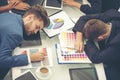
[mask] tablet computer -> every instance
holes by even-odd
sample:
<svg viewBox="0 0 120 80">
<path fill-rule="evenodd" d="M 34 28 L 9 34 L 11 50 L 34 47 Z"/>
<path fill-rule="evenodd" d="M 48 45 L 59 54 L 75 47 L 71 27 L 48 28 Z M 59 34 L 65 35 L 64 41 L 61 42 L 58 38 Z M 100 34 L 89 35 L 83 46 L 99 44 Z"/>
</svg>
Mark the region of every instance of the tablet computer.
<svg viewBox="0 0 120 80">
<path fill-rule="evenodd" d="M 73 68 L 69 69 L 70 77 L 71 80 L 98 80 L 98 78 L 96 70 L 94 67 L 89 67 L 87 68 Z"/>
<path fill-rule="evenodd" d="M 16 78 L 14 79 L 17 80 L 38 80 L 34 74 L 29 70 L 28 70 L 24 72 Z"/>
<path fill-rule="evenodd" d="M 63 4 L 62 0 L 45 0 L 45 7 L 47 8 L 58 9 L 62 9 L 63 5 Z"/>
</svg>

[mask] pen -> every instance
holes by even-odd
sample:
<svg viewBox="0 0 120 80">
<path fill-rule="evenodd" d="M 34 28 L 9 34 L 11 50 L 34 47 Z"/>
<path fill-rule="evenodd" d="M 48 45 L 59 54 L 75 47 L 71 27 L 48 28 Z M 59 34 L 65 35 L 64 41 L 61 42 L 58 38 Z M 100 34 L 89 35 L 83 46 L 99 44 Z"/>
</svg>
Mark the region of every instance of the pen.
<svg viewBox="0 0 120 80">
<path fill-rule="evenodd" d="M 59 44 L 55 44 L 56 51 L 58 55 L 58 57 L 62 55 L 61 52 L 60 45 Z"/>
</svg>

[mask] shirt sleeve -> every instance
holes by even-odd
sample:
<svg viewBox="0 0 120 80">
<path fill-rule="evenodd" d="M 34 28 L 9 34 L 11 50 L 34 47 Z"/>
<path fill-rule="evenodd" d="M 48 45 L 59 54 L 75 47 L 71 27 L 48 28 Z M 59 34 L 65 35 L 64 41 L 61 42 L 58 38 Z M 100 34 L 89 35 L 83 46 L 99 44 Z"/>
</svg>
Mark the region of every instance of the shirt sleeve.
<svg viewBox="0 0 120 80">
<path fill-rule="evenodd" d="M 82 30 L 86 22 L 91 19 L 97 19 L 101 20 L 105 22 L 109 22 L 113 20 L 116 20 L 114 21 L 118 20 L 117 21 L 120 20 L 120 12 L 116 11 L 118 10 L 110 9 L 112 10 L 109 10 L 103 13 L 97 14 L 86 15 L 79 18 L 79 19 L 76 23 L 73 29 L 74 32 L 79 31 L 77 32 L 82 32 Z"/>
<path fill-rule="evenodd" d="M 80 10 L 86 14 L 86 15 L 89 14 L 94 14 L 102 12 L 101 11 L 102 6 L 101 8 L 102 4 L 102 1 L 100 0 L 88 0 L 88 2 L 92 5 L 90 6 L 86 4 L 81 5 Z"/>
<path fill-rule="evenodd" d="M 0 67 L 8 67 L 9 68 L 19 66 L 27 65 L 28 63 L 28 56 L 25 54 L 13 56 L 12 55 L 13 50 L 20 44 L 21 44 L 22 38 L 22 37 L 15 34 L 13 35 L 7 34 L 6 36 L 5 34 L 5 38 L 4 36 L 1 42 L 0 49 Z"/>
<path fill-rule="evenodd" d="M 94 43 L 95 42 L 89 41 L 88 41 L 85 47 L 85 51 L 90 60 L 94 63 L 101 63 L 102 62 L 106 64 L 117 64 L 120 59 L 119 57 L 120 57 L 119 51 L 120 53 L 120 47 L 118 47 L 117 45 L 111 45 L 106 48 L 103 50 L 99 50 Z M 120 46 L 120 43 L 119 45 Z"/>
</svg>

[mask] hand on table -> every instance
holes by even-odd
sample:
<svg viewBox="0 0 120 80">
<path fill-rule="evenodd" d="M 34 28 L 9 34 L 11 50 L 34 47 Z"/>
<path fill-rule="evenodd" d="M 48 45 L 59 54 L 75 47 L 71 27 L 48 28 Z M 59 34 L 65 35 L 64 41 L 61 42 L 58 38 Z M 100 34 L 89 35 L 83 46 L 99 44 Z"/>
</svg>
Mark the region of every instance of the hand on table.
<svg viewBox="0 0 120 80">
<path fill-rule="evenodd" d="M 11 9 L 12 9 L 20 3 L 20 1 L 18 0 L 10 0 L 8 5 L 10 10 Z"/>
<path fill-rule="evenodd" d="M 80 3 L 75 1 L 76 0 L 63 0 L 63 3 L 67 5 L 72 6 L 79 8 L 80 8 L 81 4 Z"/>
<path fill-rule="evenodd" d="M 70 6 L 73 6 L 73 3 L 76 1 L 74 0 L 63 0 L 63 3 Z"/>
<path fill-rule="evenodd" d="M 82 37 L 82 33 L 80 32 L 76 32 L 76 37 L 75 46 L 74 44 L 75 49 L 79 52 L 83 52 L 84 50 L 84 46 Z"/>
<path fill-rule="evenodd" d="M 42 52 L 35 52 L 37 53 L 30 54 L 30 56 L 31 62 L 40 61 L 44 59 L 44 53 Z"/>
<path fill-rule="evenodd" d="M 84 50 L 84 46 L 83 41 L 76 41 L 74 46 L 77 51 L 79 52 L 83 52 Z"/>
</svg>

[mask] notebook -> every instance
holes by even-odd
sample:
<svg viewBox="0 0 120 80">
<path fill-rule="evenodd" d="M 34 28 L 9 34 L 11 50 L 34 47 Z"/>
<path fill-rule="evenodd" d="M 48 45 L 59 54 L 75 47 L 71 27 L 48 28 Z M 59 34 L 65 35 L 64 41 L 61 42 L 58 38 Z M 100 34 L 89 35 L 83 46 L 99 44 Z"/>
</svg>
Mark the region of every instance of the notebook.
<svg viewBox="0 0 120 80">
<path fill-rule="evenodd" d="M 19 46 L 22 47 L 34 46 L 38 46 L 42 45 L 41 37 L 40 36 L 40 32 L 38 30 L 37 34 L 34 34 L 29 36 L 25 33 L 23 33 L 23 39 L 24 37 L 22 44 Z"/>
</svg>

